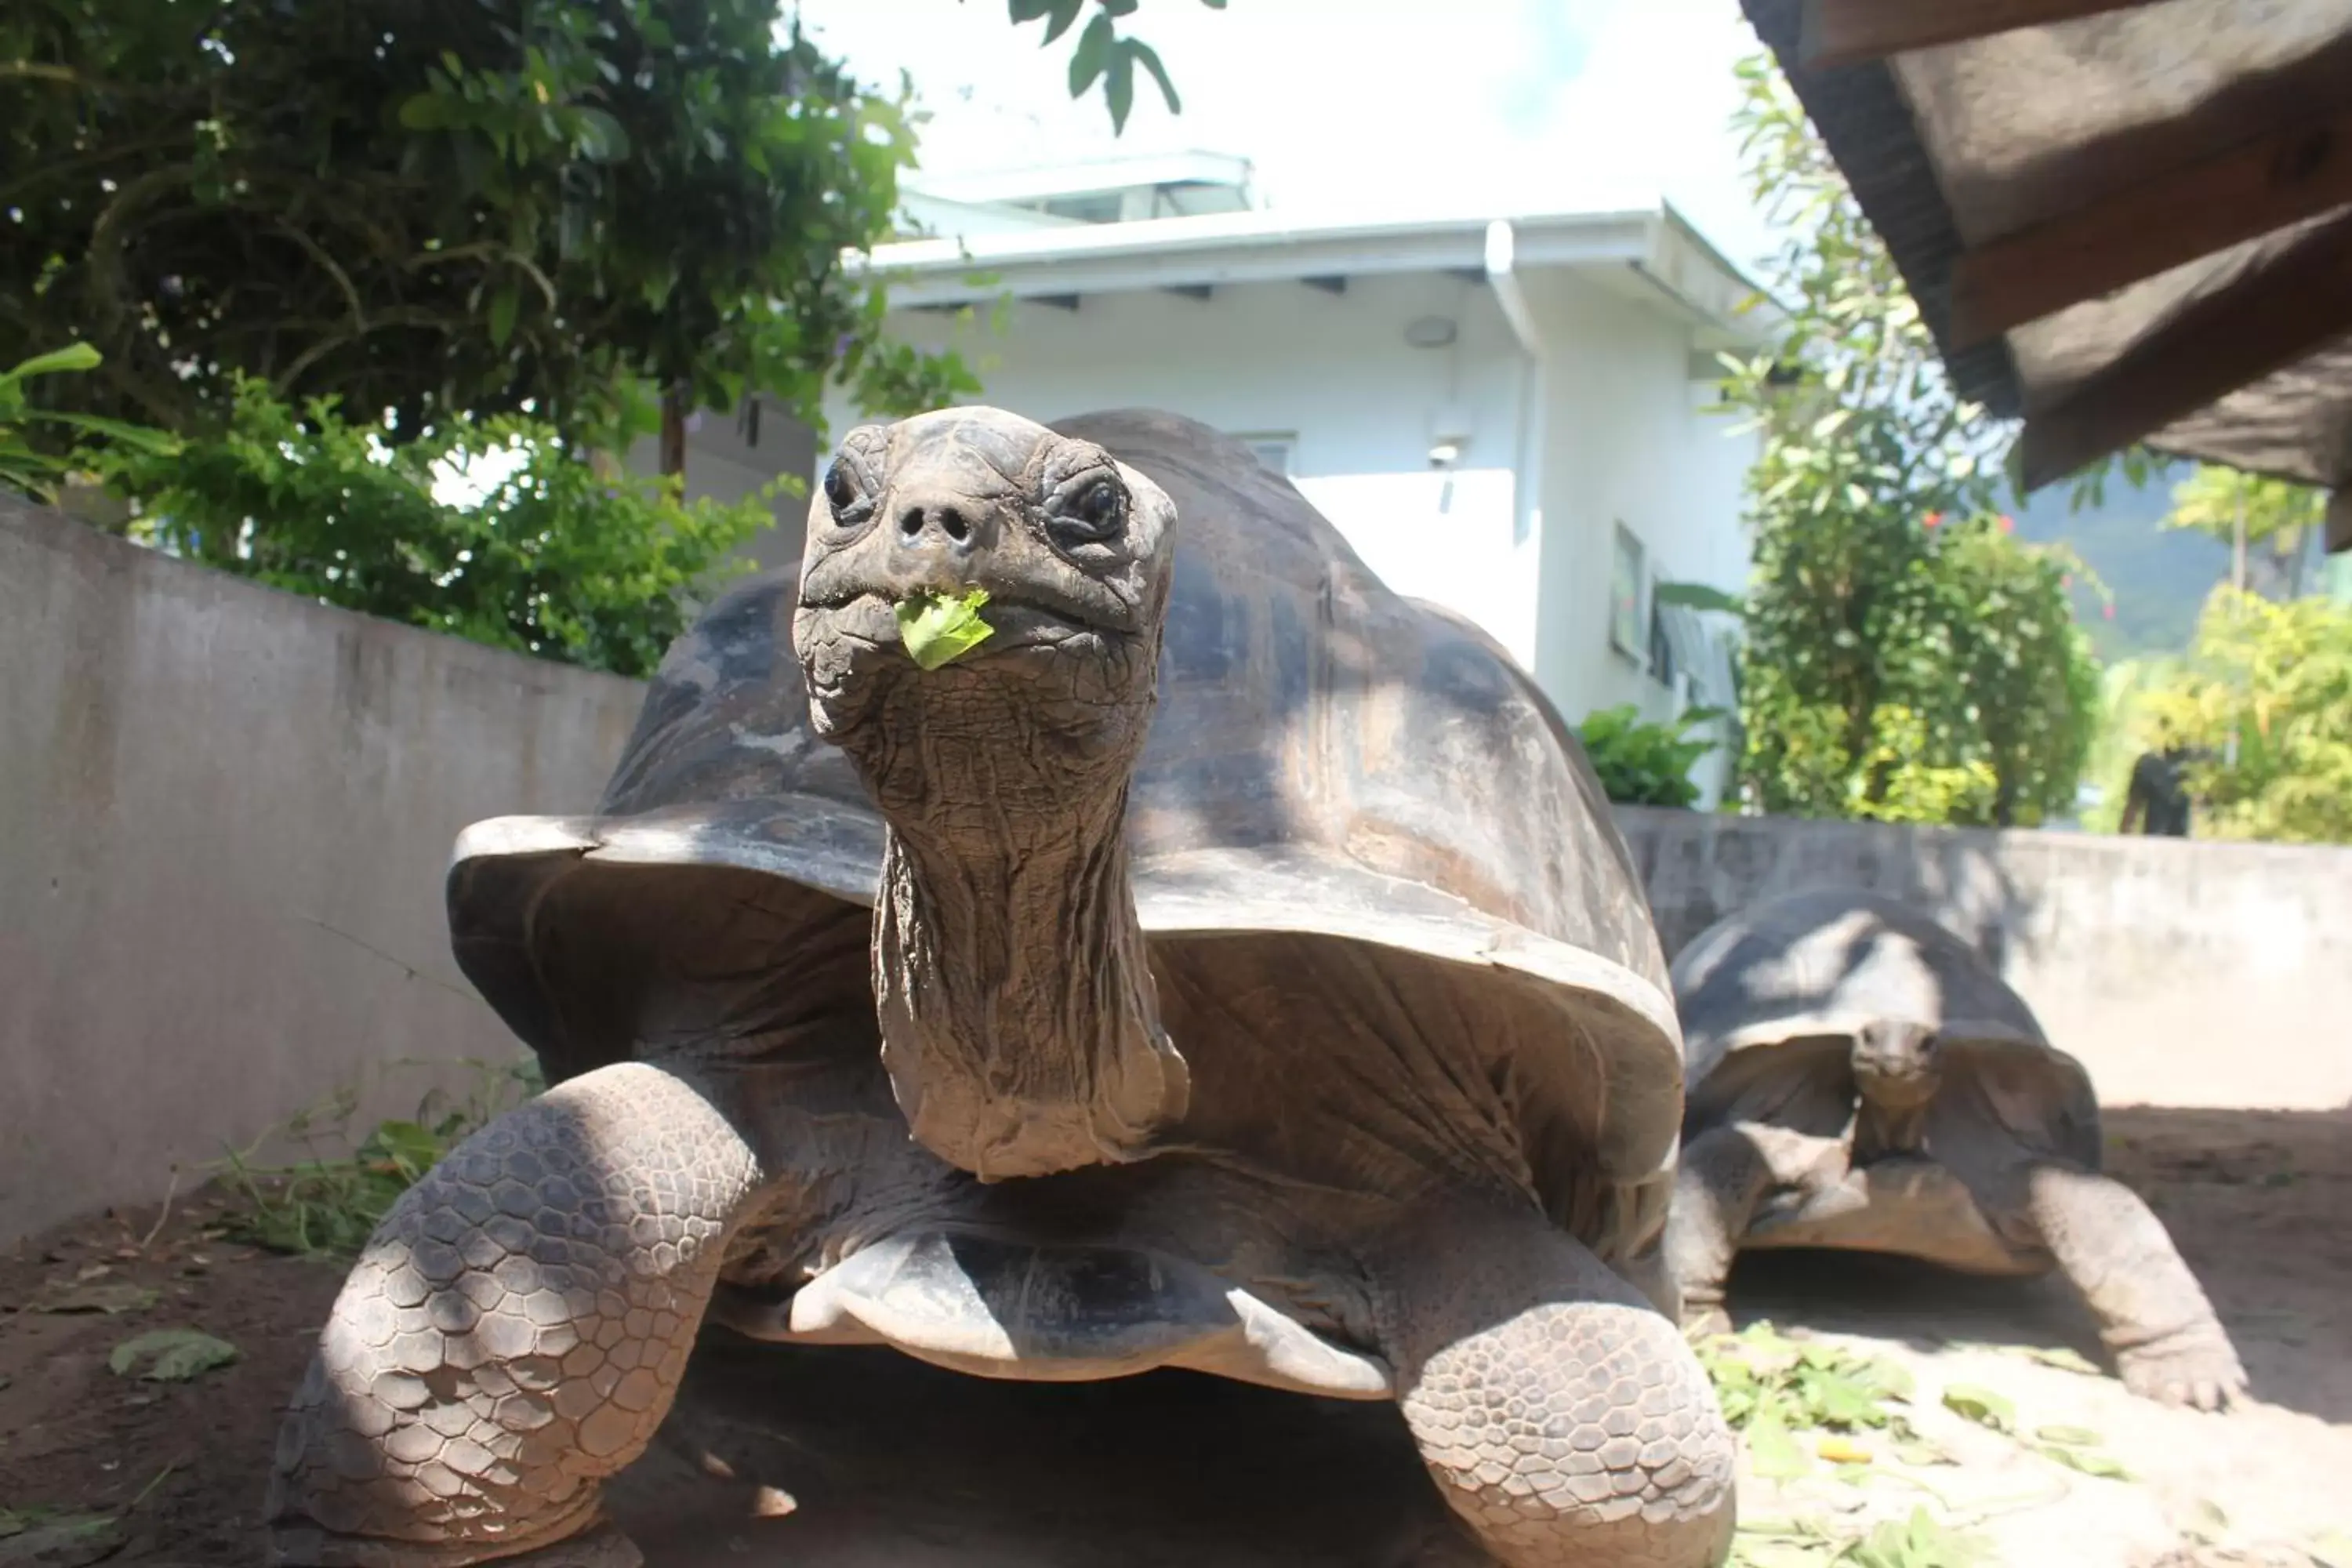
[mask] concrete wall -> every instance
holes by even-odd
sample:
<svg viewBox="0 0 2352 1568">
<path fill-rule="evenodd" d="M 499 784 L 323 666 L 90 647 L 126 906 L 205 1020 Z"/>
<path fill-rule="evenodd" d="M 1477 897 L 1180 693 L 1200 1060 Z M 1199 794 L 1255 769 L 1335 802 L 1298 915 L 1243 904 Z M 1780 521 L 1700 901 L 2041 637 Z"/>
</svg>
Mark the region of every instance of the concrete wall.
<svg viewBox="0 0 2352 1568">
<path fill-rule="evenodd" d="M 2352 849 L 2027 832 L 1933 829 L 1622 809 L 1618 820 L 1634 851 L 1670 955 L 1713 921 L 1757 899 L 1811 886 L 1856 885 L 1918 901 L 1988 954 L 2032 1007 L 2055 1043 L 2084 1062 L 2106 1103 L 2325 1110 L 2352 1105 Z"/>
<path fill-rule="evenodd" d="M 342 1086 L 376 1082 L 362 1121 L 415 1110 L 420 1075 L 383 1079 L 384 1065 L 405 1058 L 515 1058 L 520 1047 L 463 983 L 448 955 L 440 881 L 455 833 L 483 816 L 593 806 L 642 700 L 636 684 L 501 653 L 332 609 L 188 565 L 0 498 L 0 1244 L 69 1214 L 159 1195 L 174 1163 L 207 1162 Z"/>
</svg>

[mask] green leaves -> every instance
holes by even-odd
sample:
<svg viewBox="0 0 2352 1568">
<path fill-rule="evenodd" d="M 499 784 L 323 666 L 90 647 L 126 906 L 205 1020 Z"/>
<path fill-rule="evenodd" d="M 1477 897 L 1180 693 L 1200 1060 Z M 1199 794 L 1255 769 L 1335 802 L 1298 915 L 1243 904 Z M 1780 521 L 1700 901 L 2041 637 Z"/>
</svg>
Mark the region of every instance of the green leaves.
<svg viewBox="0 0 2352 1568">
<path fill-rule="evenodd" d="M 2278 603 L 2223 587 L 2208 598 L 2187 660 L 2156 677 L 2139 699 L 2131 750 L 2175 742 L 2192 750 L 2189 784 L 2200 805 L 2193 831 L 2201 837 L 2311 843 L 2352 843 L 2352 604 L 2315 596 Z"/>
<path fill-rule="evenodd" d="M 1116 133 L 1121 133 L 1132 111 L 1136 69 L 1139 66 L 1154 79 L 1171 115 L 1181 113 L 1181 102 L 1171 78 L 1155 49 L 1141 40 L 1118 34 L 1115 23 L 1139 11 L 1140 0 L 1094 0 L 1097 8 L 1082 31 L 1069 61 L 1067 78 L 1070 96 L 1081 99 L 1100 81 Z M 1048 24 L 1041 44 L 1048 47 L 1073 26 L 1085 7 L 1084 0 L 1010 0 L 1009 16 L 1015 26 L 1043 19 Z M 1202 0 L 1212 9 L 1223 10 L 1226 0 Z"/>
<path fill-rule="evenodd" d="M 298 410 L 278 400 L 261 381 L 236 377 L 228 427 L 171 456 L 115 449 L 92 459 L 114 488 L 140 502 L 133 534 L 206 564 L 351 609 L 551 659 L 638 677 L 649 674 L 688 620 L 688 596 L 744 568 L 733 551 L 773 520 L 765 491 L 732 502 L 683 501 L 675 483 L 599 470 L 547 423 L 509 416 L 420 434 L 395 447 L 382 424 L 348 422 L 327 399 Z"/>
<path fill-rule="evenodd" d="M 932 594 L 916 594 L 895 606 L 894 613 L 904 647 L 919 668 L 927 671 L 935 670 L 966 655 L 994 632 L 977 613 L 989 598 L 985 590 L 975 589 L 959 597 Z"/>
<path fill-rule="evenodd" d="M 1758 1476 L 1772 1479 L 1790 1479 L 1808 1472 L 1811 1461 L 1789 1431 L 1784 1416 L 1776 1409 L 1768 1408 L 1759 1412 L 1748 1423 L 1743 1434 L 1747 1442 L 1753 1468 Z"/>
<path fill-rule="evenodd" d="M 505 347 L 512 336 L 520 300 L 520 287 L 512 282 L 507 282 L 493 294 L 488 324 L 493 343 L 501 348 Z"/>
<path fill-rule="evenodd" d="M 615 443 L 631 382 L 688 387 L 691 407 L 735 409 L 753 391 L 784 416 L 818 423 L 835 367 L 879 333 L 880 285 L 847 274 L 841 259 L 889 237 L 914 144 L 904 96 L 874 92 L 797 31 L 782 0 L 718 0 L 685 8 L 588 0 L 482 0 L 422 27 L 400 0 L 356 0 L 335 7 L 223 0 L 211 5 L 34 6 L 14 46 L 60 71 L 33 89 L 0 82 L 0 139 L 12 176 L 0 294 L 24 307 L 0 324 L 0 365 L 77 331 L 105 356 L 105 374 L 54 399 L 60 411 L 204 434 L 227 421 L 237 373 L 266 372 L 294 407 L 323 395 L 364 416 L 396 409 L 395 445 L 428 426 L 528 410 L 567 439 Z M 971 385 L 959 361 L 908 350 L 888 384 L 841 378 L 856 398 Z M 49 483 L 16 449 L 55 455 L 63 426 L 43 426 L 40 440 L 0 438 L 0 482 Z M 1034 14 L 1079 18 L 1087 0 L 1057 0 Z"/>
<path fill-rule="evenodd" d="M 67 347 L 30 358 L 19 363 L 0 379 L 13 384 L 47 374 L 85 372 L 99 367 L 103 358 L 97 350 L 87 343 L 76 342 Z"/>
<path fill-rule="evenodd" d="M 2105 1375 L 2097 1365 L 2071 1347 L 2028 1346 L 2020 1352 L 2028 1359 L 2043 1365 L 2085 1376 L 2099 1377 Z"/>
<path fill-rule="evenodd" d="M 1775 66 L 1760 57 L 1744 68 L 1739 128 L 1752 186 L 1791 236 L 1768 270 L 1785 323 L 1769 353 L 1721 356 L 1723 405 L 1764 437 L 1748 488 L 1756 565 L 1754 586 L 1739 602 L 1704 605 L 1742 615 L 1740 780 L 1753 804 L 1772 814 L 2025 826 L 2070 809 L 2096 722 L 2096 671 L 2070 605 L 2066 578 L 2091 581 L 2078 562 L 2018 543 L 1995 511 L 2003 428 L 1958 395 L 1899 274 Z"/>
<path fill-rule="evenodd" d="M 48 1314 L 64 1315 L 93 1313 L 113 1316 L 150 1310 L 160 1301 L 160 1294 L 153 1289 L 127 1281 L 101 1279 L 61 1282 L 45 1290 L 31 1303 L 34 1310 Z"/>
<path fill-rule="evenodd" d="M 1736 1336 L 1719 1336 L 1696 1348 L 1709 1376 L 1727 1423 L 1748 1436 L 1758 1453 L 1796 1431 L 1821 1428 L 1849 1433 L 1870 1429 L 1908 1429 L 1895 1408 L 1908 1403 L 1914 1388 L 1908 1374 L 1894 1363 L 1824 1343 L 1793 1342 L 1780 1335 L 1769 1322 L 1759 1322 Z"/>
<path fill-rule="evenodd" d="M 1118 43 L 1111 15 L 1106 11 L 1097 13 L 1083 32 L 1070 59 L 1068 69 L 1069 90 L 1073 98 L 1082 97 L 1109 65 Z"/>
<path fill-rule="evenodd" d="M 2123 1464 L 2099 1450 L 2103 1439 L 2096 1431 L 2084 1427 L 2063 1425 L 2045 1425 L 2035 1427 L 2033 1447 L 2046 1458 L 2082 1473 L 2103 1479 L 2128 1481 L 2136 1479 Z"/>
<path fill-rule="evenodd" d="M 438 1090 L 427 1094 L 413 1119 L 381 1121 L 352 1145 L 347 1131 L 361 1098 L 357 1088 L 347 1088 L 268 1132 L 260 1142 L 286 1139 L 312 1148 L 310 1156 L 289 1166 L 260 1166 L 247 1152 L 232 1152 L 216 1167 L 233 1204 L 225 1218 L 228 1233 L 240 1240 L 286 1253 L 347 1257 L 359 1252 L 394 1202 L 459 1142 L 505 1110 L 543 1090 L 545 1084 L 534 1059 L 502 1068 L 477 1063 L 480 1077 L 474 1090 L 455 1105 Z"/>
<path fill-rule="evenodd" d="M 118 1376 L 135 1375 L 144 1381 L 184 1382 L 236 1362 L 241 1353 L 234 1344 L 194 1329 L 174 1328 L 152 1331 L 119 1343 L 109 1355 L 109 1368 Z"/>
<path fill-rule="evenodd" d="M 1955 1384 L 1948 1386 L 1942 1395 L 1942 1403 L 1948 1409 L 1967 1419 L 1998 1432 L 2014 1433 L 2017 1427 L 2014 1405 L 2000 1394 L 1977 1385 Z"/>
<path fill-rule="evenodd" d="M 58 482 L 76 468 L 87 437 L 157 456 L 169 456 L 177 445 L 168 434 L 87 413 L 35 407 L 24 384 L 39 376 L 85 373 L 102 363 L 102 355 L 88 343 L 79 342 L 26 359 L 0 375 L 0 486 L 45 500 L 55 499 Z M 74 434 L 43 442 L 34 437 L 35 425 Z"/>
<path fill-rule="evenodd" d="M 1841 1554 L 1841 1561 L 1856 1568 L 1971 1568 L 1989 1560 L 1991 1547 L 1981 1539 L 1954 1531 L 1936 1521 L 1924 1507 L 1916 1507 L 1906 1520 L 1884 1521 Z"/>
<path fill-rule="evenodd" d="M 1670 724 L 1644 722 L 1633 704 L 1626 704 L 1590 713 L 1579 730 L 1579 738 L 1609 800 L 1616 803 L 1687 808 L 1698 799 L 1700 789 L 1687 777 L 1691 768 L 1718 744 L 1714 740 L 1688 738 L 1688 730 L 1718 716 L 1709 710 L 1689 710 Z"/>
<path fill-rule="evenodd" d="M 2163 529 L 2197 531 L 2223 542 L 2232 542 L 2242 519 L 2249 543 L 2277 542 L 2299 546 L 2305 535 L 2324 523 L 2327 495 L 2324 489 L 2215 465 L 2201 465 L 2173 489 L 2173 506 L 2161 523 Z"/>
<path fill-rule="evenodd" d="M 2044 1425 L 2036 1426 L 2034 1433 L 2036 1438 L 2044 1442 L 2072 1447 L 2098 1446 L 2103 1440 L 2097 1432 L 2090 1428 L 2063 1425 Z"/>
</svg>

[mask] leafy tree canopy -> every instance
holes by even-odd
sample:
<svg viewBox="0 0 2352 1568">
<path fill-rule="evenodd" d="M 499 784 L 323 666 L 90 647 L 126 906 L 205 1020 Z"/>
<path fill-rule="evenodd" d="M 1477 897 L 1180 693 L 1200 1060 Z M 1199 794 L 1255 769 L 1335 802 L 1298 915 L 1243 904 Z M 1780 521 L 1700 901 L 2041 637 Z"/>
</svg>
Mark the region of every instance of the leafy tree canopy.
<svg viewBox="0 0 2352 1568">
<path fill-rule="evenodd" d="M 882 288 L 846 277 L 839 257 L 884 237 L 914 145 L 904 98 L 869 93 L 779 17 L 777 0 L 22 0 L 0 21 L 0 364 L 87 340 L 105 360 L 77 393 L 79 410 L 185 430 L 226 415 L 239 372 L 257 375 L 292 404 L 331 395 L 354 418 L 390 409 L 397 440 L 450 416 L 532 411 L 567 435 L 612 424 L 633 378 L 665 390 L 676 405 L 727 406 L 752 389 L 814 420 L 827 374 L 843 374 L 870 407 L 934 404 L 971 384 L 961 367 L 879 342 Z"/>
<path fill-rule="evenodd" d="M 1752 191 L 1791 236 L 1770 266 L 1777 339 L 1769 353 L 1727 361 L 1724 396 L 1762 436 L 1762 454 L 1748 483 L 1757 574 L 1742 612 L 1740 778 L 1751 799 L 1773 813 L 1992 824 L 2031 823 L 2069 807 L 2096 721 L 2096 670 L 2068 600 L 2090 574 L 2064 551 L 2023 545 L 1997 511 L 2004 431 L 1950 386 L 1931 336 L 1893 262 L 1775 67 L 1760 58 L 1743 64 L 1739 128 Z"/>
<path fill-rule="evenodd" d="M 349 423 L 327 398 L 296 410 L 275 397 L 261 379 L 237 375 L 226 429 L 166 451 L 116 443 L 91 455 L 99 474 L 141 501 L 131 535 L 174 554 L 341 606 L 506 649 L 633 677 L 647 677 L 692 616 L 694 597 L 749 564 L 730 554 L 773 519 L 765 494 L 730 502 L 681 500 L 679 479 L 614 473 L 582 460 L 550 424 L 521 415 L 497 415 L 390 447 L 372 422 Z"/>
<path fill-rule="evenodd" d="M 2201 807 L 2196 829 L 2200 836 L 2352 844 L 2352 605 L 2319 595 L 2279 603 L 2224 587 L 2209 600 L 2189 658 L 2158 677 L 2142 697 L 2140 732 L 2147 746 L 2184 745 L 2200 754 L 2190 770 L 2190 786 Z"/>
</svg>

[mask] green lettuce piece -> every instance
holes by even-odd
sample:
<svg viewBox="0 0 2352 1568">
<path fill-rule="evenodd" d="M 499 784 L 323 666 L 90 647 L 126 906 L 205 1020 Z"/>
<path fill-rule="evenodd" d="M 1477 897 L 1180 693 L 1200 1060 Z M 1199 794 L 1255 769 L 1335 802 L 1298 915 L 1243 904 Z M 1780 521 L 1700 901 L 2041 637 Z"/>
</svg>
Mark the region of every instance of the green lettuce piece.
<svg viewBox="0 0 2352 1568">
<path fill-rule="evenodd" d="M 993 630 L 977 613 L 990 597 L 985 590 L 975 589 L 959 597 L 929 593 L 913 595 L 895 606 L 895 615 L 904 646 L 919 667 L 928 671 L 939 668 L 968 653 L 992 635 Z"/>
<path fill-rule="evenodd" d="M 109 1356 L 110 1368 L 115 1374 L 128 1376 L 145 1364 L 136 1374 L 143 1380 L 184 1382 L 236 1362 L 241 1353 L 236 1345 L 194 1329 L 175 1328 L 150 1331 L 118 1344 Z"/>
</svg>

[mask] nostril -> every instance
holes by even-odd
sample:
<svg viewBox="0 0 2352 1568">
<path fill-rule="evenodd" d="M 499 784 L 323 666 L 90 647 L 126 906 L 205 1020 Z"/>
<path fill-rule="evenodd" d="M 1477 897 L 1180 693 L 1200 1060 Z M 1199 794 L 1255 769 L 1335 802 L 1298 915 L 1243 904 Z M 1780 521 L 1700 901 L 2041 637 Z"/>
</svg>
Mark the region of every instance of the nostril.
<svg viewBox="0 0 2352 1568">
<path fill-rule="evenodd" d="M 971 534 L 971 524 L 967 515 L 955 506 L 927 507 L 911 504 L 898 514 L 897 530 L 903 543 L 913 544 L 928 533 L 934 533 L 950 544 L 960 546 L 969 543 Z"/>
</svg>

